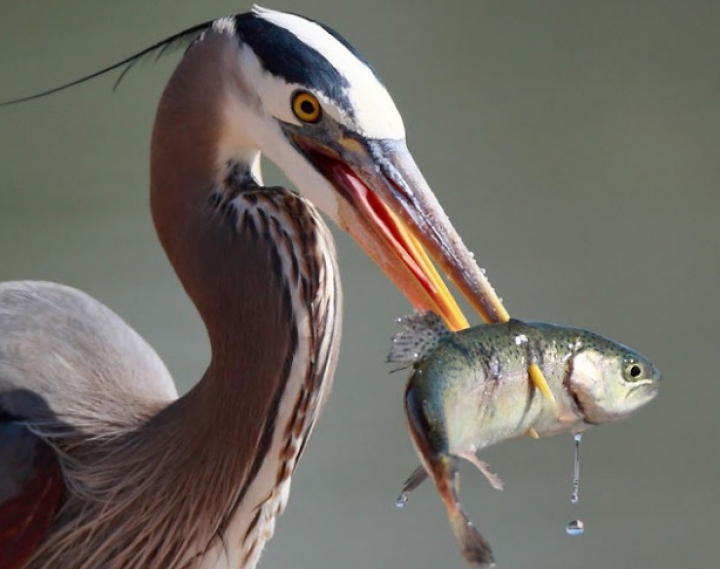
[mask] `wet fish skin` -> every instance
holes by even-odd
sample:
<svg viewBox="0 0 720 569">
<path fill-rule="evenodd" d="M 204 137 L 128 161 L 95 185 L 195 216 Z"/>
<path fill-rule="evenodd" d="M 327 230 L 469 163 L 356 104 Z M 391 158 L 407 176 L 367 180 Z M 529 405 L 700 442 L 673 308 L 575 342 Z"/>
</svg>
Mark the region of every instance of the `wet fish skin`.
<svg viewBox="0 0 720 569">
<path fill-rule="evenodd" d="M 445 506 L 450 524 L 461 554 L 468 563 L 480 566 L 495 566 L 495 561 L 490 546 L 483 536 L 472 524 L 459 501 L 458 494 L 459 477 L 458 470 L 458 458 L 446 452 L 441 451 L 433 455 L 430 460 L 421 459 L 426 470 L 435 483 L 436 487 Z M 413 437 L 417 448 L 423 458 L 426 453 L 432 453 L 432 448 L 426 439 Z M 411 424 L 411 435 L 419 432 L 416 425 L 412 425 L 413 421 L 422 419 L 422 414 L 408 415 L 408 419 Z"/>
<path fill-rule="evenodd" d="M 445 505 L 452 528 L 462 554 L 469 563 L 482 566 L 492 565 L 493 559 L 489 544 L 469 521 L 457 497 L 457 461 L 466 457 L 488 475 L 487 468 L 474 457 L 477 451 L 502 441 L 526 435 L 531 429 L 540 436 L 583 431 L 592 425 L 623 419 L 656 396 L 660 374 L 650 360 L 631 349 L 588 330 L 514 320 L 500 324 L 482 325 L 456 333 L 441 330 L 432 314 L 405 318 L 406 332 L 397 335 L 390 360 L 414 364 L 405 395 L 405 410 L 412 438 L 424 468 L 433 480 Z M 546 378 L 555 398 L 554 404 L 536 390 L 528 376 L 528 367 L 537 363 Z M 408 481 L 404 495 L 422 481 L 423 476 L 415 472 Z"/>
</svg>

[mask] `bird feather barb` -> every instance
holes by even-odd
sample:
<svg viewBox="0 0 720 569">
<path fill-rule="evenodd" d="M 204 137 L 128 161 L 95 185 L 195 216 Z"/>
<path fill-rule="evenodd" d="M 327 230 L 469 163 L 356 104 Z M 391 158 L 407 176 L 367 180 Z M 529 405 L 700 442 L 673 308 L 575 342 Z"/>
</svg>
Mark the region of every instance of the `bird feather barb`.
<svg viewBox="0 0 720 569">
<path fill-rule="evenodd" d="M 166 38 L 122 60 L 94 72 L 58 86 L 27 96 L 0 102 L 0 107 L 26 102 L 48 96 L 73 87 L 94 79 L 116 70 L 123 69 L 113 85 L 113 92 L 128 73 L 139 61 L 155 53 L 158 58 L 178 47 L 186 46 L 190 47 L 198 37 L 214 23 L 210 21 L 192 27 Z"/>
</svg>

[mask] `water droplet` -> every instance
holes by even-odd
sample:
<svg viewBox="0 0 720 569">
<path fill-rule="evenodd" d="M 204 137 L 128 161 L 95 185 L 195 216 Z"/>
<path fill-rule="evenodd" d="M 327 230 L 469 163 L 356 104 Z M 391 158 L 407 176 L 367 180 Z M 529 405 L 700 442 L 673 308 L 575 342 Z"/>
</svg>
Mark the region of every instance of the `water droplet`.
<svg viewBox="0 0 720 569">
<path fill-rule="evenodd" d="M 566 530 L 567 534 L 571 536 L 576 536 L 584 534 L 584 523 L 580 520 L 573 520 L 567 523 Z"/>
<path fill-rule="evenodd" d="M 572 488 L 570 500 L 571 504 L 577 504 L 579 500 L 580 463 L 580 446 L 583 436 L 582 432 L 573 433 L 574 445 L 574 454 L 573 469 Z M 571 536 L 576 536 L 584 534 L 584 523 L 578 518 L 567 523 L 566 528 L 566 533 Z"/>
<path fill-rule="evenodd" d="M 407 505 L 408 500 L 409 496 L 409 492 L 402 492 L 398 497 L 395 502 L 396 508 L 400 509 L 404 509 Z"/>
<path fill-rule="evenodd" d="M 580 432 L 574 434 L 574 458 L 573 473 L 572 488 L 570 500 L 572 504 L 576 504 L 579 500 L 580 464 L 580 445 L 582 438 L 582 433 Z"/>
</svg>

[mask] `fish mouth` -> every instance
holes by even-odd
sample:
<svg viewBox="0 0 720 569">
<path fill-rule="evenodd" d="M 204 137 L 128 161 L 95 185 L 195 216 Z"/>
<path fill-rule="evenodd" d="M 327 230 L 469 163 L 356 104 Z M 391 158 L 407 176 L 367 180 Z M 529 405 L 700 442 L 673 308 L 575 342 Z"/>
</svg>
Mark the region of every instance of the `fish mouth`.
<svg viewBox="0 0 720 569">
<path fill-rule="evenodd" d="M 658 395 L 660 386 L 658 381 L 654 379 L 649 379 L 633 383 L 626 397 L 626 401 L 633 399 L 633 403 L 639 407 L 643 406 L 651 401 Z M 642 402 L 638 402 L 637 399 L 642 399 Z"/>
<path fill-rule="evenodd" d="M 641 381 L 639 385 L 628 385 L 624 394 L 614 391 L 604 399 L 596 399 L 590 394 L 574 389 L 572 384 L 564 383 L 575 413 L 586 425 L 597 425 L 622 420 L 630 416 L 646 405 L 656 397 L 659 391 L 659 384 L 655 379 Z"/>
</svg>

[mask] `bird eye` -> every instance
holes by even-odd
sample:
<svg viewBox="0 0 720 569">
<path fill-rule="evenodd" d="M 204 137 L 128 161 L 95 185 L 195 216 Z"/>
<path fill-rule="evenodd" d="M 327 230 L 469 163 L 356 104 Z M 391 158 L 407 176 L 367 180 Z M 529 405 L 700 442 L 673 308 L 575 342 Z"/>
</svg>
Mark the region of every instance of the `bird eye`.
<svg viewBox="0 0 720 569">
<path fill-rule="evenodd" d="M 625 369 L 625 374 L 627 379 L 631 381 L 638 379 L 644 374 L 643 366 L 637 363 L 632 362 L 627 365 Z"/>
<path fill-rule="evenodd" d="M 297 118 L 304 122 L 313 123 L 319 121 L 321 114 L 321 107 L 319 102 L 315 96 L 306 91 L 298 91 L 293 95 L 292 102 L 292 108 L 293 112 Z"/>
</svg>

